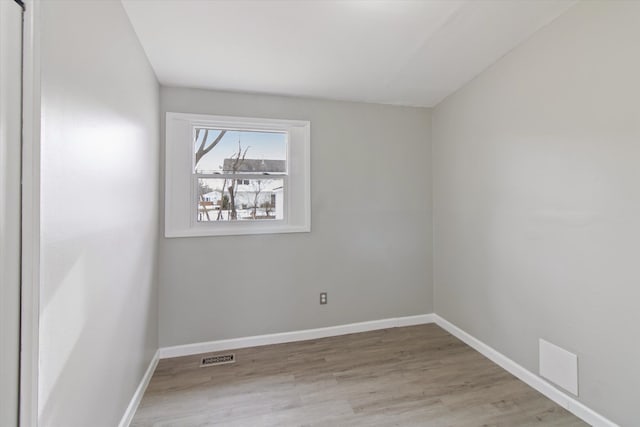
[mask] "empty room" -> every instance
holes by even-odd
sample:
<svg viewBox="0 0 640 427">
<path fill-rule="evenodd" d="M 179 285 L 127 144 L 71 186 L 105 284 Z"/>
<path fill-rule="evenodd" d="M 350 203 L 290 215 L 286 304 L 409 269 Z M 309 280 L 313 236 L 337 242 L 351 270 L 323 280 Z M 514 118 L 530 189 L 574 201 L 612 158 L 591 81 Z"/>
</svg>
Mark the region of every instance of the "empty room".
<svg viewBox="0 0 640 427">
<path fill-rule="evenodd" d="M 0 0 L 0 427 L 379 426 L 472 427 L 487 426 L 640 427 L 640 223 L 640 0 Z"/>
</svg>

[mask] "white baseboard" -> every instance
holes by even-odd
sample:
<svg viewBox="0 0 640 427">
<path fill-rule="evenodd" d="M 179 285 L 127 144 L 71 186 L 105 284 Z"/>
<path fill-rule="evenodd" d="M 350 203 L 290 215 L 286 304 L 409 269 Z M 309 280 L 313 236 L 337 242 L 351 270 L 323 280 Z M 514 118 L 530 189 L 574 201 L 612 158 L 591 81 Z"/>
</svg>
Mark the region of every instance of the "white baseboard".
<svg viewBox="0 0 640 427">
<path fill-rule="evenodd" d="M 589 424 L 596 427 L 619 427 L 619 426 L 586 406 L 569 395 L 556 388 L 539 376 L 526 369 L 512 360 L 438 315 L 433 315 L 436 324 L 474 349 L 513 375 L 553 401 Z"/>
<path fill-rule="evenodd" d="M 159 354 L 161 359 L 213 352 L 250 347 L 308 340 L 341 335 L 389 328 L 434 323 L 434 314 L 429 314 L 418 315 L 369 321 L 335 326 L 263 335 L 238 338 L 181 345 L 159 348 Z"/>
<path fill-rule="evenodd" d="M 119 424 L 119 427 L 127 427 L 129 426 L 142 399 L 146 389 L 152 377 L 159 360 L 159 349 L 153 357 L 132 398 Z"/>
</svg>

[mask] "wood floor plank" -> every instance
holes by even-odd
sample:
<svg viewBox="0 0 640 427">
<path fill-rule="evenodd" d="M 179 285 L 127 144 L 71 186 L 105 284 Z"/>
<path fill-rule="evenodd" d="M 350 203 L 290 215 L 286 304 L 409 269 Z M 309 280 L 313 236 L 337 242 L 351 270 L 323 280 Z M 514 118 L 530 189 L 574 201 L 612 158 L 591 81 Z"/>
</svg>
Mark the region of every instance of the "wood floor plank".
<svg viewBox="0 0 640 427">
<path fill-rule="evenodd" d="M 199 367 L 200 356 L 190 356 L 161 360 L 155 372 L 132 423 L 136 427 L 247 426 L 414 426 L 431 427 L 536 426 L 577 427 L 586 424 L 434 324 L 360 333 L 300 342 L 249 348 L 235 350 L 237 363 L 204 368 Z"/>
</svg>

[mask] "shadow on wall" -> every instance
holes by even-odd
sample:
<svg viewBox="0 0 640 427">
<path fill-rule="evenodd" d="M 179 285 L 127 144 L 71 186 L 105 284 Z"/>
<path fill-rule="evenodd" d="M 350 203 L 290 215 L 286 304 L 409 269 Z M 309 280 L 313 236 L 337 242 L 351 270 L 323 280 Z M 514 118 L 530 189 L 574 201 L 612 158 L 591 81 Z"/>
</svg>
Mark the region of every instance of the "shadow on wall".
<svg viewBox="0 0 640 427">
<path fill-rule="evenodd" d="M 154 285 L 156 278 L 152 268 L 155 264 L 156 253 L 147 242 L 154 240 L 156 227 L 148 227 L 143 231 L 139 226 L 130 226 L 79 237 L 43 247 L 50 275 L 43 278 L 51 292 L 43 293 L 41 321 L 39 415 L 41 426 L 57 426 L 62 418 L 68 426 L 69 414 L 58 414 L 64 406 L 55 400 L 62 395 L 67 402 L 82 401 L 84 395 L 103 383 L 105 387 L 111 384 L 121 388 L 113 391 L 105 390 L 102 405 L 112 407 L 102 413 L 123 414 L 138 381 L 138 372 L 146 367 L 137 366 L 140 360 L 132 360 L 130 353 L 121 349 L 138 348 L 156 329 L 155 311 L 157 303 Z M 100 420 L 96 425 L 113 426 L 120 420 Z M 118 252 L 118 261 L 107 265 L 103 262 L 105 258 L 113 259 L 113 251 Z M 77 418 L 78 426 L 87 421 L 79 407 Z M 137 333 L 125 335 L 120 331 L 131 330 L 131 324 L 136 324 Z M 155 352 L 155 343 L 147 343 L 149 354 Z M 129 368 L 116 370 L 109 369 L 112 364 Z M 132 241 L 132 235 L 139 235 L 139 239 Z"/>
</svg>

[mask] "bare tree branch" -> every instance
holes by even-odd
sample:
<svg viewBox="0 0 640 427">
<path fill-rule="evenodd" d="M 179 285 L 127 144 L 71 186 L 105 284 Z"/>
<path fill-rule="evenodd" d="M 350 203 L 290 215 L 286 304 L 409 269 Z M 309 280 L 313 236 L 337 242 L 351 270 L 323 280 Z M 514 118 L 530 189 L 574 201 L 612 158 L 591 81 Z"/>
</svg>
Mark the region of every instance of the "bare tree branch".
<svg viewBox="0 0 640 427">
<path fill-rule="evenodd" d="M 223 138 L 227 131 L 226 130 L 222 130 L 220 133 L 209 146 L 208 145 L 206 149 L 204 149 L 203 156 L 205 155 L 213 149 L 220 141 Z"/>
<path fill-rule="evenodd" d="M 204 129 L 204 136 L 197 151 L 198 152 L 199 152 L 203 151 L 208 137 L 208 129 Z M 196 137 L 196 141 L 197 141 L 202 129 L 198 129 L 197 132 Z"/>
<path fill-rule="evenodd" d="M 218 221 L 222 219 L 222 212 L 224 205 L 224 191 L 226 187 L 227 179 L 225 178 L 223 182 L 221 193 L 220 206 L 220 210 L 219 208 L 217 219 Z"/>
<path fill-rule="evenodd" d="M 244 161 L 248 150 L 250 147 L 246 147 L 243 154 L 241 144 L 239 139 L 238 142 L 238 152 L 233 154 L 230 158 L 234 160 L 232 166 L 232 174 L 235 175 Z M 227 188 L 230 196 L 230 201 L 231 213 L 230 220 L 237 220 L 237 212 L 235 200 L 236 193 L 235 191 L 237 183 L 237 179 L 231 178 L 231 185 Z"/>
<path fill-rule="evenodd" d="M 208 136 L 208 131 L 209 130 L 205 129 L 204 137 L 196 153 L 196 166 L 199 161 L 217 145 L 224 136 L 228 130 L 222 130 L 216 138 L 205 148 L 206 141 Z"/>
<path fill-rule="evenodd" d="M 203 208 L 208 222 L 209 220 L 210 222 L 210 217 L 208 207 L 207 209 L 206 201 L 203 195 L 200 195 L 201 205 Z"/>
</svg>

